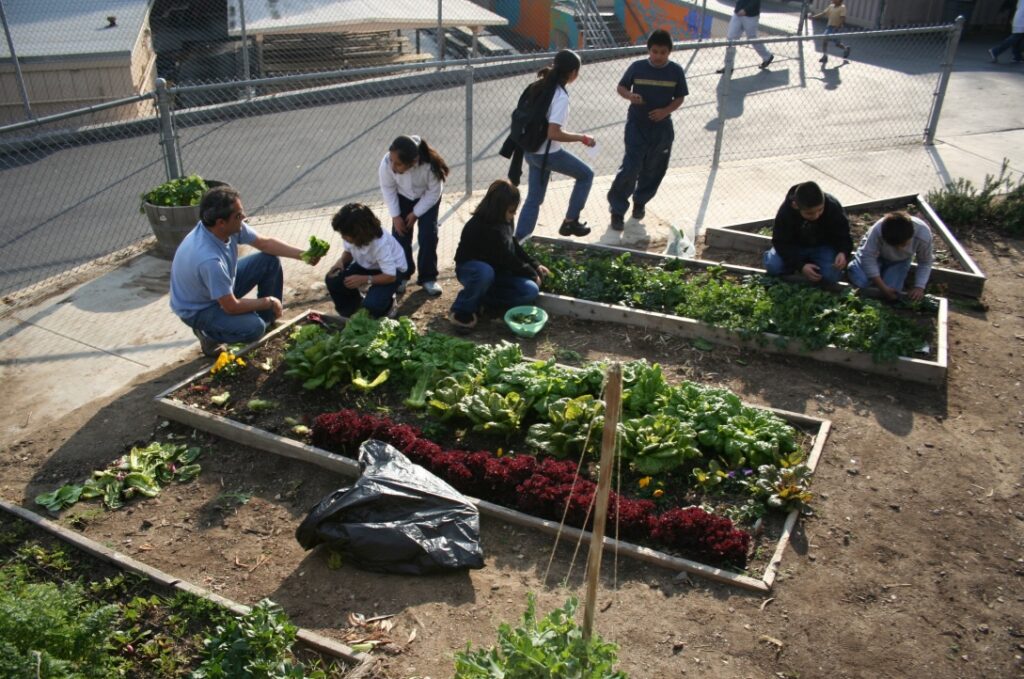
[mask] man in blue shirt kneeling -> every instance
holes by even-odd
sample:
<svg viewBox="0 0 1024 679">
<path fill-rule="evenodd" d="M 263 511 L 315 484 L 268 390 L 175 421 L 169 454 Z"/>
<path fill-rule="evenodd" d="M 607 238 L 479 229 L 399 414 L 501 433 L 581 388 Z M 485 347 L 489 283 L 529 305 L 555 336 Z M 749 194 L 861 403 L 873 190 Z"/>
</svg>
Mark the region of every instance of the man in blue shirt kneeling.
<svg viewBox="0 0 1024 679">
<path fill-rule="evenodd" d="M 279 257 L 300 259 L 303 251 L 274 238 L 261 236 L 248 226 L 239 192 L 230 186 L 219 186 L 206 191 L 200 203 L 201 220 L 179 245 L 172 263 L 170 282 L 170 307 L 196 334 L 204 354 L 211 357 L 219 355 L 225 344 L 249 343 L 261 338 L 269 325 L 282 315 L 283 273 Z M 238 245 L 250 245 L 261 252 L 238 259 Z M 254 288 L 258 289 L 256 298 L 243 298 Z M 308 262 L 315 266 L 319 258 Z"/>
</svg>

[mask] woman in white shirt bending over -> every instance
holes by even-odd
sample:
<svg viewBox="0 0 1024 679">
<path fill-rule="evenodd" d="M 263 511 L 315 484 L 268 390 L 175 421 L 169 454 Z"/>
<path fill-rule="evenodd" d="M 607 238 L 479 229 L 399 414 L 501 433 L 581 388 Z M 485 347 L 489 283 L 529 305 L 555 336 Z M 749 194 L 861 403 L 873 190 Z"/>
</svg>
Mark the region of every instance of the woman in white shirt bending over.
<svg viewBox="0 0 1024 679">
<path fill-rule="evenodd" d="M 443 293 L 438 283 L 437 254 L 439 201 L 450 169 L 438 152 L 418 136 L 402 136 L 394 140 L 379 166 L 379 180 L 384 202 L 392 219 L 392 233 L 404 249 L 407 264 L 405 272 L 399 282 L 398 294 L 404 294 L 408 281 L 418 271 L 417 282 L 430 297 L 437 297 Z M 415 262 L 412 256 L 412 234 L 417 225 L 419 251 Z"/>
<path fill-rule="evenodd" d="M 578 142 L 592 148 L 597 142 L 589 135 L 569 132 L 564 129 L 568 117 L 569 99 L 566 87 L 578 78 L 581 65 L 580 57 L 574 52 L 566 49 L 556 53 L 552 66 L 541 69 L 538 73 L 539 78 L 532 86 L 535 96 L 543 96 L 553 88 L 554 92 L 548 111 L 548 139 L 537 151 L 523 153 L 529 168 L 528 193 L 521 210 L 514 237 L 520 241 L 533 232 L 552 171 L 572 177 L 575 181 L 570 197 L 565 218 L 559 229 L 561 236 L 585 236 L 592 230 L 578 219 L 586 203 L 593 180 L 593 171 L 586 163 L 562 148 L 562 142 Z"/>
</svg>

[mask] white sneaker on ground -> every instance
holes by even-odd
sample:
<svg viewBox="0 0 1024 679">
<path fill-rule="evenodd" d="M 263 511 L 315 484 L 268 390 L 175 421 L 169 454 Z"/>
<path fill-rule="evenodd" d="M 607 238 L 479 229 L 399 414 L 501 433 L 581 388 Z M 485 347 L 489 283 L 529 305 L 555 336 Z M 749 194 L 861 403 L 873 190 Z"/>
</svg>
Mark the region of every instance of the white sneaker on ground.
<svg viewBox="0 0 1024 679">
<path fill-rule="evenodd" d="M 398 282 L 398 286 L 395 293 L 396 295 L 400 296 L 405 294 L 408 286 L 408 279 L 404 279 Z"/>
<path fill-rule="evenodd" d="M 425 292 L 431 297 L 436 297 L 441 296 L 443 291 L 440 285 L 435 281 L 425 281 L 422 285 Z"/>
</svg>

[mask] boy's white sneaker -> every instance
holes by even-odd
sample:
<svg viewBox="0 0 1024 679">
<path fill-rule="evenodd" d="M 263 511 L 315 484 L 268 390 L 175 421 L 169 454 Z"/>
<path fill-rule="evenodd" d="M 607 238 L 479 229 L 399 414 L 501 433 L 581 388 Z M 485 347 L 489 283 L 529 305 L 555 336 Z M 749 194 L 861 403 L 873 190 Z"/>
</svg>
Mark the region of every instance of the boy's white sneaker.
<svg viewBox="0 0 1024 679">
<path fill-rule="evenodd" d="M 425 292 L 431 297 L 437 297 L 441 296 L 443 291 L 440 285 L 435 281 L 425 281 L 422 285 Z"/>
</svg>

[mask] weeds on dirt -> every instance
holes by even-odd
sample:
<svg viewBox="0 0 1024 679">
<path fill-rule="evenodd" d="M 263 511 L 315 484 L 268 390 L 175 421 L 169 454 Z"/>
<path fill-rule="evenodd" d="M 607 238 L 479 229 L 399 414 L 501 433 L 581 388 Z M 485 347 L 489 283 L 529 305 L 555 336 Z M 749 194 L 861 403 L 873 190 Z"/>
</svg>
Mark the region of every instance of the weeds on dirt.
<svg viewBox="0 0 1024 679">
<path fill-rule="evenodd" d="M 305 665 L 292 652 L 296 629 L 280 609 L 268 601 L 260 602 L 248 616 L 238 617 L 209 601 L 179 591 L 168 598 L 153 592 L 144 577 L 118 572 L 103 579 L 94 562 L 72 551 L 35 542 L 20 521 L 0 519 L 0 639 L 0 677 L 62 677 L 103 678 L 117 676 L 173 677 L 325 677 L 342 675 L 341 667 L 324 665 L 319 659 Z"/>
<path fill-rule="evenodd" d="M 929 192 L 926 198 L 950 228 L 958 237 L 972 235 L 981 230 L 987 228 L 1003 236 L 1018 237 L 1024 235 L 1024 177 L 1015 182 L 1008 176 L 1009 160 L 1004 158 L 998 176 L 986 175 L 980 190 L 969 180 L 961 177 L 949 183 L 942 189 Z"/>
<path fill-rule="evenodd" d="M 617 659 L 617 646 L 595 635 L 587 640 L 574 617 L 578 603 L 574 596 L 561 608 L 556 609 L 540 620 L 536 616 L 536 598 L 531 592 L 521 625 L 515 628 L 505 623 L 499 626 L 497 647 L 473 651 L 468 644 L 465 651 L 456 652 L 456 668 L 455 679 L 487 679 L 493 677 L 574 676 L 583 679 L 625 679 L 626 675 L 614 669 Z"/>
</svg>

